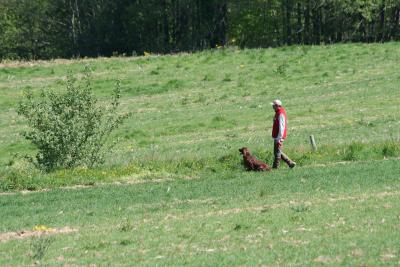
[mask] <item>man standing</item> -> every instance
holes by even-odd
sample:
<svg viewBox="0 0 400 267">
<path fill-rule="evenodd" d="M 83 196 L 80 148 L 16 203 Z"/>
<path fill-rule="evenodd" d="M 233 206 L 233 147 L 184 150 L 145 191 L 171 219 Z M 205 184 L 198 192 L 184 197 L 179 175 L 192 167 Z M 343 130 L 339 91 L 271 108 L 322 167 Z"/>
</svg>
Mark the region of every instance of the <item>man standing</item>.
<svg viewBox="0 0 400 267">
<path fill-rule="evenodd" d="M 279 100 L 274 100 L 271 104 L 275 112 L 275 116 L 273 121 L 272 136 L 274 140 L 274 157 L 273 168 L 278 169 L 281 158 L 285 163 L 287 163 L 290 168 L 294 168 L 296 165 L 296 163 L 289 159 L 287 155 L 285 155 L 282 151 L 283 146 L 283 142 L 287 135 L 287 117 L 285 109 L 282 106 L 282 102 Z"/>
</svg>

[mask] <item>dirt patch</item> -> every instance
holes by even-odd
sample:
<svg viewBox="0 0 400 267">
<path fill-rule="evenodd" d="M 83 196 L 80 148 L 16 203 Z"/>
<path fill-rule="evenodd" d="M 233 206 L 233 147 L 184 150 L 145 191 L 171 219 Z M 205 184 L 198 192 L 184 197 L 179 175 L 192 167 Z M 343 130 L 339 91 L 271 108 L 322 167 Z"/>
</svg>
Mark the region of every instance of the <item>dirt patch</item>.
<svg viewBox="0 0 400 267">
<path fill-rule="evenodd" d="M 17 193 L 11 192 L 0 192 L 0 196 L 6 196 L 10 195 L 14 195 Z"/>
<path fill-rule="evenodd" d="M 388 261 L 393 259 L 396 258 L 396 255 L 394 250 L 386 250 L 388 251 L 384 251 L 381 255 L 381 257 L 384 261 Z"/>
<path fill-rule="evenodd" d="M 342 261 L 341 257 L 337 256 L 335 257 L 323 255 L 321 255 L 314 259 L 314 262 L 322 264 L 325 264 L 334 265 L 341 262 Z"/>
<path fill-rule="evenodd" d="M 17 232 L 12 232 L 0 233 L 0 243 L 4 243 L 9 241 L 12 240 L 19 239 L 23 239 L 45 235 L 66 234 L 76 232 L 79 230 L 68 227 L 60 228 L 37 227 L 36 227 L 35 228 L 34 230 L 25 230 Z"/>
<path fill-rule="evenodd" d="M 102 62 L 113 61 L 132 61 L 141 60 L 144 56 L 138 56 L 134 57 L 101 57 L 91 58 L 69 59 L 61 59 L 45 60 L 23 61 L 6 61 L 0 62 L 0 68 L 7 68 L 30 67 L 38 67 L 36 66 L 42 67 L 62 65 L 68 65 L 76 63 L 88 63 L 95 62 L 99 60 Z M 154 58 L 160 56 L 155 54 L 150 56 Z M 173 56 L 175 55 L 170 55 Z"/>
<path fill-rule="evenodd" d="M 364 253 L 362 249 L 358 248 L 355 249 L 351 251 L 351 256 L 356 257 L 360 257 L 364 256 Z"/>
<path fill-rule="evenodd" d="M 283 242 L 290 245 L 298 247 L 299 246 L 304 246 L 309 244 L 310 243 L 309 241 L 301 240 L 300 240 L 290 237 L 281 239 L 282 241 Z"/>
<path fill-rule="evenodd" d="M 188 214 L 192 217 L 200 218 L 204 218 L 218 216 L 224 216 L 242 213 L 243 212 L 265 212 L 269 210 L 273 210 L 279 208 L 283 208 L 294 207 L 301 204 L 305 204 L 307 207 L 317 205 L 340 202 L 345 201 L 365 201 L 374 198 L 378 198 L 382 199 L 387 197 L 398 196 L 400 195 L 400 191 L 394 191 L 390 192 L 384 191 L 386 192 L 378 192 L 366 194 L 350 196 L 340 196 L 330 197 L 322 199 L 316 199 L 311 202 L 310 201 L 302 202 L 290 201 L 286 202 L 267 205 L 259 206 L 255 206 L 236 208 L 221 210 L 214 211 L 201 214 Z M 168 219 L 182 219 L 185 217 L 176 216 L 171 214 Z M 299 231 L 308 231 L 311 229 L 307 229 L 299 229 Z M 336 227 L 336 225 L 327 225 L 330 227 Z"/>
<path fill-rule="evenodd" d="M 115 185 L 117 186 L 132 185 L 137 184 L 156 183 L 160 183 L 174 180 L 170 178 L 164 178 L 162 179 L 148 179 L 128 180 L 124 180 L 107 183 L 108 182 L 100 183 L 96 183 L 92 185 L 75 185 L 69 186 L 57 187 L 53 189 L 48 189 L 48 188 L 30 191 L 31 190 L 26 190 L 11 192 L 0 192 L 0 196 L 5 196 L 21 194 L 24 195 L 28 194 L 37 193 L 49 192 L 56 189 L 70 190 L 74 190 L 92 188 L 96 188 Z M 189 177 L 183 177 L 179 179 L 188 180 L 196 179 L 197 178 Z M 126 177 L 123 178 L 126 179 Z"/>
<path fill-rule="evenodd" d="M 0 195 L 1 196 L 15 195 L 20 193 L 20 194 L 24 195 L 32 193 L 36 193 L 47 192 L 51 190 L 49 189 L 41 189 L 37 190 L 33 190 L 35 191 L 27 190 L 23 190 L 15 192 L 1 192 Z"/>
<path fill-rule="evenodd" d="M 83 63 L 92 62 L 96 59 L 86 58 L 88 59 L 85 58 L 81 59 L 61 59 L 47 60 L 25 61 L 12 61 L 6 62 L 8 61 L 2 62 L 0 64 L 0 68 L 14 68 L 27 67 L 25 68 L 32 67 L 45 67 L 61 65 L 68 65 L 76 63 Z M 98 58 L 105 61 L 110 59 L 108 58 L 103 58 L 100 57 Z"/>
<path fill-rule="evenodd" d="M 313 164 L 304 166 L 301 168 L 317 168 L 334 166 L 343 165 L 348 165 L 356 163 L 353 161 L 336 161 L 338 162 L 327 163 L 323 164 L 324 163 L 317 164 Z M 358 160 L 357 163 L 375 163 L 384 161 L 389 160 L 400 160 L 400 157 L 394 157 L 390 158 L 386 158 L 382 160 Z"/>
</svg>

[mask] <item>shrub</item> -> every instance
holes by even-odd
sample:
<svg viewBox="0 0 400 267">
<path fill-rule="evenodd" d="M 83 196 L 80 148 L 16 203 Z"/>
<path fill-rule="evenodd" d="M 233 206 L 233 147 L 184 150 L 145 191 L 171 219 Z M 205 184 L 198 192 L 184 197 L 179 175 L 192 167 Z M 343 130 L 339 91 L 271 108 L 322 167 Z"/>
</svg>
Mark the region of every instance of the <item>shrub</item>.
<svg viewBox="0 0 400 267">
<path fill-rule="evenodd" d="M 382 155 L 385 157 L 394 157 L 398 155 L 400 151 L 400 143 L 395 141 L 386 141 L 383 145 L 382 151 Z"/>
<path fill-rule="evenodd" d="M 54 238 L 47 236 L 39 235 L 41 236 L 36 237 L 32 237 L 30 245 L 31 251 L 31 257 L 34 259 L 39 260 L 43 258 L 48 250 L 50 246 L 54 241 Z"/>
<path fill-rule="evenodd" d="M 353 142 L 348 146 L 348 150 L 347 148 L 343 159 L 347 161 L 359 160 L 362 156 L 362 150 L 364 150 L 366 146 L 365 144 L 358 142 Z"/>
<path fill-rule="evenodd" d="M 128 114 L 118 114 L 117 110 L 120 104 L 120 84 L 118 81 L 113 93 L 113 97 L 111 105 L 99 105 L 93 93 L 91 84 L 90 69 L 85 67 L 83 83 L 77 83 L 76 79 L 69 73 L 66 84 L 66 91 L 57 93 L 52 90 L 42 90 L 39 98 L 35 99 L 31 90 L 26 91 L 23 99 L 20 103 L 18 109 L 18 113 L 26 118 L 31 129 L 30 131 L 23 133 L 25 138 L 33 143 L 38 150 L 35 160 L 32 160 L 38 168 L 48 171 L 61 168 L 71 168 L 79 166 L 86 166 L 90 167 L 103 162 L 106 149 L 105 143 L 111 132 L 121 125 Z"/>
</svg>

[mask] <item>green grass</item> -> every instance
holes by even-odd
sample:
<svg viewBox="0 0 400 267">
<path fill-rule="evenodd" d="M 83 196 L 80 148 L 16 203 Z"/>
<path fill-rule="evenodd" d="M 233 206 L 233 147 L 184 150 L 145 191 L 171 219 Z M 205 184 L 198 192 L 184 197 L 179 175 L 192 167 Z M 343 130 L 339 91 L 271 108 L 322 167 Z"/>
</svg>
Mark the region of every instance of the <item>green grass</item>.
<svg viewBox="0 0 400 267">
<path fill-rule="evenodd" d="M 78 230 L 74 233 L 0 241 L 0 266 L 42 265 L 133 265 L 193 265 L 197 266 L 264 265 L 365 265 L 370 266 L 399 264 L 399 229 L 400 165 L 400 73 L 397 66 L 400 61 L 400 45 L 396 43 L 380 44 L 346 44 L 340 45 L 237 50 L 232 48 L 167 56 L 4 63 L 0 68 L 0 193 L 0 233 L 31 230 L 39 224 L 54 228 L 69 227 Z M 24 89 L 29 88 L 38 94 L 43 87 L 62 91 L 69 70 L 79 79 L 86 63 L 92 70 L 94 93 L 102 100 L 107 100 L 118 78 L 122 81 L 122 112 L 131 111 L 134 115 L 111 137 L 117 144 L 104 165 L 94 169 L 79 168 L 45 173 L 37 170 L 22 157 L 35 154 L 34 148 L 19 135 L 26 129 L 25 122 L 14 112 Z M 289 117 L 289 136 L 284 145 L 285 152 L 299 164 L 293 171 L 285 167 L 274 173 L 249 173 L 244 171 L 238 149 L 246 145 L 259 158 L 272 164 L 272 144 L 270 135 L 273 113 L 269 103 L 277 97 L 283 101 Z M 311 151 L 308 139 L 313 134 L 319 147 L 316 152 Z M 27 194 L 20 190 L 39 191 Z M 73 188 L 80 184 L 87 188 Z"/>
<path fill-rule="evenodd" d="M 328 168 L 308 167 L 271 173 L 225 172 L 194 180 L 180 180 L 125 186 L 103 186 L 86 189 L 58 189 L 48 192 L 0 196 L 0 202 L 2 215 L 1 232 L 31 230 L 38 224 L 53 228 L 69 227 L 78 230 L 74 233 L 54 235 L 49 247 L 39 262 L 44 265 L 131 265 L 180 265 L 187 264 L 197 266 L 224 265 L 318 265 L 325 263 L 332 265 L 398 265 L 399 215 L 400 185 L 398 181 L 399 160 L 386 160 L 375 162 L 355 162 L 333 165 Z M 36 262 L 31 244 L 38 241 L 27 238 L 0 243 L 0 265 L 29 265 Z"/>
<path fill-rule="evenodd" d="M 24 88 L 28 87 L 37 92 L 44 88 L 63 89 L 68 70 L 80 77 L 85 64 L 89 64 L 93 72 L 93 83 L 96 95 L 102 99 L 108 98 L 117 79 L 121 79 L 123 87 L 122 112 L 131 111 L 134 115 L 112 138 L 118 142 L 115 152 L 110 156 L 106 166 L 139 165 L 148 169 L 160 162 L 175 162 L 193 160 L 205 162 L 211 161 L 216 162 L 223 156 L 236 154 L 239 147 L 247 146 L 270 163 L 272 146 L 269 136 L 273 112 L 269 105 L 272 99 L 278 98 L 282 99 L 289 115 L 289 137 L 284 147 L 295 160 L 302 161 L 311 155 L 307 136 L 314 135 L 323 156 L 314 157 L 313 163 L 335 160 L 353 160 L 353 155 L 342 157 L 340 151 L 348 150 L 355 143 L 362 143 L 363 147 L 383 148 L 390 141 L 395 147 L 388 153 L 373 152 L 369 158 L 398 157 L 400 134 L 400 92 L 398 88 L 400 74 L 397 70 L 399 47 L 398 43 L 382 44 L 357 44 L 311 47 L 289 47 L 274 49 L 219 50 L 169 56 L 156 56 L 137 58 L 121 58 L 25 63 L 15 63 L 0 69 L 0 172 L 4 178 L 9 172 L 20 173 L 20 168 L 11 166 L 13 155 L 33 154 L 35 149 L 22 139 L 19 133 L 25 129 L 24 122 L 15 114 L 15 108 Z"/>
</svg>

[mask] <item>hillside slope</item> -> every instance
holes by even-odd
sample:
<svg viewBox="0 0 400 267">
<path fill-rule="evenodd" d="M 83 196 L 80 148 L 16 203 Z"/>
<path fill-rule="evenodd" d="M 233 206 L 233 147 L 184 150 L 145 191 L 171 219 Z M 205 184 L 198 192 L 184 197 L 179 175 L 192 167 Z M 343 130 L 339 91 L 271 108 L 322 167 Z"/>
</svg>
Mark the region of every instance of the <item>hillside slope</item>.
<svg viewBox="0 0 400 267">
<path fill-rule="evenodd" d="M 227 49 L 169 56 L 21 63 L 3 63 L 0 69 L 0 219 L 0 266 L 28 266 L 33 265 L 56 266 L 173 266 L 180 265 L 203 266 L 318 266 L 322 265 L 375 266 L 399 264 L 400 152 L 400 73 L 397 67 L 400 60 L 400 47 L 396 42 L 382 45 L 344 45 L 253 50 Z M 66 74 L 70 69 L 78 78 L 86 63 L 93 69 L 93 82 L 96 95 L 106 101 L 117 78 L 123 82 L 123 111 L 132 111 L 135 115 L 112 137 L 118 144 L 104 166 L 92 169 L 82 168 L 44 173 L 36 170 L 23 159 L 12 154 L 34 153 L 34 149 L 19 136 L 26 123 L 16 115 L 15 108 L 24 88 L 30 87 L 37 94 L 42 87 L 62 90 Z M 259 158 L 272 162 L 270 130 L 273 111 L 269 104 L 274 98 L 281 98 L 289 114 L 289 136 L 284 148 L 299 164 L 292 170 L 285 167 L 277 171 L 264 173 L 245 172 L 237 149 L 246 144 Z M 309 134 L 316 136 L 318 151 L 312 152 L 308 143 Z"/>
<path fill-rule="evenodd" d="M 285 150 L 301 165 L 335 162 L 344 160 L 381 159 L 388 156 L 399 156 L 400 124 L 400 74 L 398 66 L 400 59 L 400 45 L 396 43 L 382 44 L 352 44 L 325 46 L 286 47 L 275 49 L 251 49 L 247 50 L 223 49 L 187 54 L 133 58 L 90 59 L 67 61 L 60 60 L 43 62 L 21 63 L 12 62 L 1 64 L 0 76 L 0 168 L 9 172 L 14 162 L 11 158 L 14 153 L 33 153 L 32 149 L 19 134 L 24 128 L 24 123 L 14 111 L 24 89 L 30 88 L 37 92 L 44 87 L 62 91 L 66 74 L 70 71 L 78 77 L 86 64 L 92 68 L 94 92 L 103 100 L 111 94 L 116 80 L 121 79 L 123 87 L 123 106 L 121 112 L 130 111 L 134 114 L 114 135 L 113 140 L 117 140 L 116 148 L 106 166 L 127 167 L 125 172 L 113 176 L 157 173 L 161 176 L 172 175 L 182 169 L 190 169 L 185 175 L 196 176 L 191 170 L 227 168 L 236 169 L 240 158 L 236 150 L 246 145 L 261 158 L 272 163 L 272 147 L 270 133 L 273 111 L 268 103 L 277 98 L 282 100 L 289 116 L 289 137 L 285 143 Z M 307 138 L 312 134 L 315 136 L 319 149 L 318 153 L 311 153 Z M 109 171 L 109 167 L 95 175 L 103 177 L 100 173 Z M 139 174 L 145 168 L 145 173 Z"/>
</svg>

